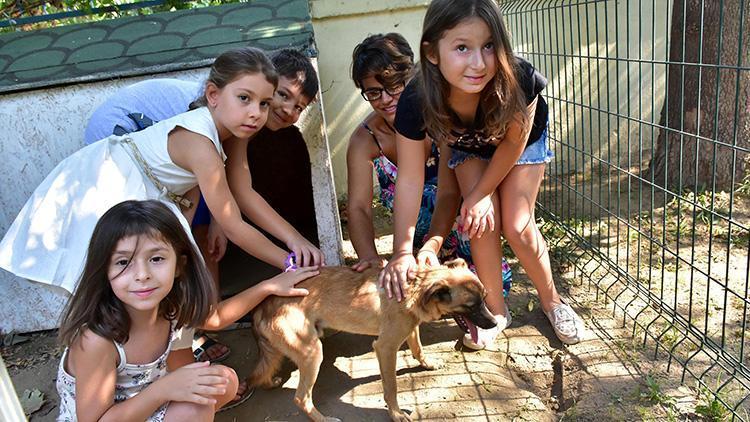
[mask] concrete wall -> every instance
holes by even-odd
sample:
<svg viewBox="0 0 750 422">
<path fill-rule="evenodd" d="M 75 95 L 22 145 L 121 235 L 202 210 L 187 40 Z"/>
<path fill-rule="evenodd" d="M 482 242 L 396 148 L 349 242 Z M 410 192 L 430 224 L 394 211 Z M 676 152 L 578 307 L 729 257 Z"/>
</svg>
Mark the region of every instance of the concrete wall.
<svg viewBox="0 0 750 422">
<path fill-rule="evenodd" d="M 335 185 L 339 197 L 346 192 L 346 150 L 349 137 L 353 130 L 371 110 L 369 104 L 363 100 L 350 78 L 351 55 L 355 46 L 369 35 L 378 33 L 399 32 L 408 40 L 417 57 L 423 17 L 429 1 L 425 0 L 310 0 L 316 44 L 319 51 L 319 61 L 326 125 L 328 132 Z"/>
<path fill-rule="evenodd" d="M 0 197 L 4 206 L 0 210 L 0 234 L 4 234 L 23 205 L 36 187 L 57 163 L 83 146 L 83 134 L 86 123 L 94 108 L 120 88 L 152 76 L 146 76 L 20 92 L 0 96 L 0 118 L 4 126 L 0 134 L 0 154 L 4 161 L 0 169 Z M 314 103 L 302 115 L 299 124 L 308 146 L 312 163 L 312 175 L 320 243 L 327 262 L 334 265 L 341 262 L 341 232 L 331 176 L 331 169 L 321 103 Z M 68 295 L 61 289 L 24 280 L 0 269 L 0 333 L 15 330 L 23 332 L 54 328 Z M 207 69 L 192 70 L 161 74 L 157 77 L 169 77 L 193 81 L 204 81 Z"/>
</svg>

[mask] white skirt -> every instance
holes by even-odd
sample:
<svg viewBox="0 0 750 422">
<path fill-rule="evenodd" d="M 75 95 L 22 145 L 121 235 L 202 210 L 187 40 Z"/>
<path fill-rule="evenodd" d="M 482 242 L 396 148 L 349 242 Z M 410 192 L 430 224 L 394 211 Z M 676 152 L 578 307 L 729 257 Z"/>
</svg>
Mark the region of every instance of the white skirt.
<svg viewBox="0 0 750 422">
<path fill-rule="evenodd" d="M 23 207 L 0 243 L 0 267 L 28 280 L 59 286 L 72 293 L 75 289 L 84 266 L 87 250 L 94 228 L 100 217 L 114 205 L 127 200 L 157 199 L 165 203 L 178 217 L 192 241 L 190 226 L 177 206 L 145 176 L 141 168 L 128 154 L 127 145 L 120 142 L 123 137 L 111 136 L 81 149 L 58 164 L 38 187 Z"/>
</svg>

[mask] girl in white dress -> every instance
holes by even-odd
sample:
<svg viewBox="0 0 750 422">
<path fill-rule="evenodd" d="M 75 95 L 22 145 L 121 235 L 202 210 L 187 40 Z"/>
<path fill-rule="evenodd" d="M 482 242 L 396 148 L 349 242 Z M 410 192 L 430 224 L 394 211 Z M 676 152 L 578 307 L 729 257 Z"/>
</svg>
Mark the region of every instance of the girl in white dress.
<svg viewBox="0 0 750 422">
<path fill-rule="evenodd" d="M 158 199 L 170 207 L 190 234 L 189 223 L 195 206 L 185 194 L 199 187 L 213 216 L 229 239 L 251 255 L 284 270 L 288 254 L 244 221 L 228 186 L 224 166 L 226 157 L 222 143 L 250 137 L 265 124 L 278 77 L 271 62 L 261 50 L 247 47 L 225 52 L 216 59 L 209 74 L 201 107 L 160 122 L 145 130 L 123 136 L 112 136 L 85 147 L 61 162 L 38 187 L 19 213 L 0 244 L 0 267 L 27 279 L 59 286 L 72 293 L 81 272 L 87 247 L 94 227 L 101 216 L 115 204 L 132 199 Z"/>
</svg>

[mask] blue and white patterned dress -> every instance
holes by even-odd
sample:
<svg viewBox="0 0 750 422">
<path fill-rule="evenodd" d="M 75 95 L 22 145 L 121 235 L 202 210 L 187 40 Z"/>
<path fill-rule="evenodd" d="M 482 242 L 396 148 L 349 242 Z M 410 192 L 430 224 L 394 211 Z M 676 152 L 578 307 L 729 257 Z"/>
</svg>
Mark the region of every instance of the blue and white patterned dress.
<svg viewBox="0 0 750 422">
<path fill-rule="evenodd" d="M 139 393 L 155 381 L 167 374 L 167 357 L 171 350 L 175 335 L 174 324 L 170 324 L 169 340 L 165 350 L 155 361 L 144 364 L 128 364 L 123 345 L 114 342 L 118 355 L 117 374 L 115 384 L 115 395 L 114 402 L 118 403 L 131 398 Z M 57 422 L 77 422 L 75 397 L 76 379 L 66 371 L 65 366 L 69 350 L 66 347 L 59 364 L 56 386 L 60 399 L 60 412 Z M 150 422 L 160 422 L 164 420 L 168 403 L 164 403 L 145 421 Z"/>
</svg>

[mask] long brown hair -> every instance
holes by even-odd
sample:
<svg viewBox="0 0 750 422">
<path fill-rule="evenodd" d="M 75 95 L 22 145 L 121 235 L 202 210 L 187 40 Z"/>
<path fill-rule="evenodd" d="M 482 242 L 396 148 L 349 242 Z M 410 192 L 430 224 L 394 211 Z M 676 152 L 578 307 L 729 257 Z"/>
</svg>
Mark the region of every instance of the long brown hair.
<svg viewBox="0 0 750 422">
<path fill-rule="evenodd" d="M 265 76 L 266 80 L 276 88 L 278 84 L 278 74 L 273 64 L 269 58 L 262 50 L 252 47 L 243 47 L 226 51 L 217 57 L 212 65 L 207 79 L 205 84 L 211 83 L 220 89 L 242 76 L 248 74 L 261 73 Z M 208 105 L 204 94 L 188 106 L 190 110 Z"/>
<path fill-rule="evenodd" d="M 528 118 L 525 102 L 525 97 L 519 85 L 516 75 L 517 63 L 512 51 L 508 33 L 497 5 L 491 0 L 433 0 L 428 8 L 423 23 L 423 31 L 420 43 L 420 72 L 419 76 L 425 124 L 431 135 L 437 139 L 449 138 L 451 129 L 454 125 L 453 113 L 448 103 L 450 87 L 437 66 L 428 60 L 428 56 L 438 57 L 438 43 L 445 33 L 467 19 L 476 17 L 482 20 L 489 28 L 496 53 L 496 74 L 487 84 L 481 93 L 480 103 L 484 117 L 484 128 L 480 128 L 487 136 L 500 137 L 504 134 L 506 126 L 515 115 L 520 114 L 524 125 Z"/>
<path fill-rule="evenodd" d="M 123 344 L 128 340 L 131 321 L 125 307 L 112 290 L 108 276 L 108 269 L 113 251 L 120 240 L 132 236 L 148 236 L 162 240 L 172 246 L 178 259 L 180 270 L 172 289 L 159 305 L 159 316 L 169 320 L 174 320 L 178 328 L 183 326 L 196 327 L 203 324 L 217 298 L 216 290 L 203 262 L 178 219 L 170 209 L 160 202 L 155 200 L 139 201 L 132 200 L 123 202 L 113 207 L 102 216 L 95 227 L 89 246 L 83 272 L 75 292 L 69 301 L 63 313 L 59 335 L 62 345 L 69 346 L 85 327 L 100 336 Z"/>
</svg>

